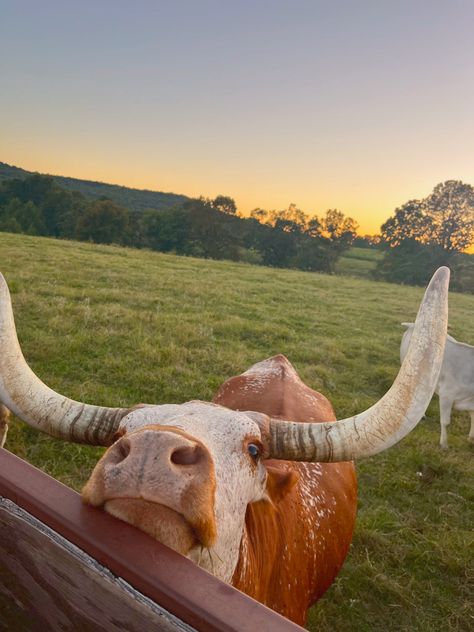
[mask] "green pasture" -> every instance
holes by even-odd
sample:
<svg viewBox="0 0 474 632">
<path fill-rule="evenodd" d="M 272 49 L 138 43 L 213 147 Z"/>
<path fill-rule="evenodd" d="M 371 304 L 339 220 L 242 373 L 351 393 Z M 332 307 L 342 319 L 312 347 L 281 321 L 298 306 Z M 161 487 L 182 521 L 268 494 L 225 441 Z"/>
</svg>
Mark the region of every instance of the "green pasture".
<svg viewBox="0 0 474 632">
<path fill-rule="evenodd" d="M 291 360 L 306 383 L 330 397 L 340 419 L 369 407 L 389 388 L 399 368 L 398 353 L 402 329 L 399 322 L 414 319 L 423 289 L 378 283 L 366 279 L 272 269 L 244 264 L 175 257 L 157 253 L 0 233 L 0 268 L 10 284 L 20 341 L 31 368 L 50 386 L 72 398 L 110 406 L 124 406 L 140 402 L 159 403 L 211 398 L 223 380 L 274 354 L 283 353 Z M 445 631 L 474 630 L 474 446 L 467 443 L 468 415 L 455 413 L 449 433 L 450 451 L 439 451 L 438 403 L 434 400 L 425 418 L 407 438 L 389 451 L 358 464 L 360 499 L 356 533 L 347 562 L 331 590 L 312 610 L 308 624 L 312 631 Z M 79 491 L 102 450 L 54 441 L 15 420 L 5 447 Z M 474 344 L 474 296 L 453 293 L 450 297 L 450 332 L 457 338 Z"/>
<path fill-rule="evenodd" d="M 377 264 L 383 257 L 383 253 L 379 250 L 367 248 L 354 247 L 349 250 L 337 261 L 335 270 L 336 274 L 371 279 L 371 274 L 375 269 Z"/>
</svg>

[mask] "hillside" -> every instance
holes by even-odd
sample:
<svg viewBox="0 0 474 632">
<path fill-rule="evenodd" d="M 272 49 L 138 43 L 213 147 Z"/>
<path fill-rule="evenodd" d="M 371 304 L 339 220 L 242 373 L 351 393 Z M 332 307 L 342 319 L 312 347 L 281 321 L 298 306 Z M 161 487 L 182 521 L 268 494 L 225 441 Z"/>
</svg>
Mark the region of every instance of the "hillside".
<svg viewBox="0 0 474 632">
<path fill-rule="evenodd" d="M 29 364 L 47 384 L 73 398 L 110 406 L 126 406 L 137 402 L 168 403 L 198 399 L 209 400 L 223 380 L 274 354 L 284 353 L 294 364 L 304 381 L 331 398 L 339 419 L 367 408 L 385 393 L 397 373 L 402 321 L 412 320 L 424 290 L 419 288 L 372 282 L 368 280 L 181 257 L 131 249 L 0 233 L 0 268 L 10 285 L 20 341 Z M 320 632 L 344 632 L 349 629 L 422 632 L 469 630 L 474 616 L 474 561 L 472 557 L 472 526 L 474 522 L 474 446 L 467 444 L 468 414 L 454 413 L 449 432 L 451 450 L 440 452 L 437 399 L 422 422 L 399 446 L 357 464 L 360 492 L 356 532 L 349 557 L 336 582 L 311 613 L 308 629 Z M 82 486 L 101 450 L 55 441 L 15 421 L 5 447 L 78 490 Z M 456 338 L 474 344 L 474 297 L 453 293 L 450 297 L 450 330 Z"/>
<path fill-rule="evenodd" d="M 163 210 L 182 203 L 190 198 L 184 195 L 137 189 L 116 185 L 61 176 L 51 175 L 57 184 L 68 190 L 78 191 L 90 199 L 106 197 L 118 203 L 132 211 L 143 211 L 147 209 Z M 7 179 L 16 178 L 22 179 L 34 173 L 0 162 L 0 181 Z"/>
</svg>

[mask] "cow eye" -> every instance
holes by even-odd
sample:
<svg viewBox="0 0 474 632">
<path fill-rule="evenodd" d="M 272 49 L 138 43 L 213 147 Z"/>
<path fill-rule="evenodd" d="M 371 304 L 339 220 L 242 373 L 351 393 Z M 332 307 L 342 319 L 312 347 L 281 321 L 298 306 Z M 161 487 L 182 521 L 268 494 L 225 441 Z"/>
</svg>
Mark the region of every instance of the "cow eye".
<svg viewBox="0 0 474 632">
<path fill-rule="evenodd" d="M 256 461 L 258 460 L 260 456 L 260 451 L 261 453 L 259 446 L 253 443 L 249 443 L 247 447 L 248 452 L 252 459 Z"/>
</svg>

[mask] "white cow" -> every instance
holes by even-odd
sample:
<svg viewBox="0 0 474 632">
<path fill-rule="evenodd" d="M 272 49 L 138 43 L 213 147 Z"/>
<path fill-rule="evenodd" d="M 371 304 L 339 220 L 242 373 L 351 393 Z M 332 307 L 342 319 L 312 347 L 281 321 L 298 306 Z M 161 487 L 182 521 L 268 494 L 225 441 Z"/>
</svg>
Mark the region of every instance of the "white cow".
<svg viewBox="0 0 474 632">
<path fill-rule="evenodd" d="M 439 395 L 440 407 L 440 421 L 441 425 L 440 446 L 444 449 L 448 449 L 447 432 L 447 427 L 450 423 L 451 411 L 453 407 L 457 410 L 470 412 L 471 422 L 470 432 L 468 437 L 469 441 L 474 442 L 474 346 L 457 341 L 448 334 L 446 343 L 443 362 L 435 392 Z M 406 354 L 414 325 L 413 323 L 401 323 L 407 330 L 403 336 L 400 349 L 400 358 L 402 362 Z"/>
</svg>

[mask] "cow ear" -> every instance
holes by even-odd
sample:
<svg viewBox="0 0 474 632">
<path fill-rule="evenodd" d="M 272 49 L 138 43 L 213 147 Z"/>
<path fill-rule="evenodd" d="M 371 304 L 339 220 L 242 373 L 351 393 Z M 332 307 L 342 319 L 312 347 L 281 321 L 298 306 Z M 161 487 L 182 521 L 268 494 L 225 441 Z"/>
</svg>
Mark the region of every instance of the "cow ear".
<svg viewBox="0 0 474 632">
<path fill-rule="evenodd" d="M 270 464 L 265 464 L 267 472 L 267 492 L 272 501 L 281 501 L 293 488 L 297 483 L 299 479 L 299 473 L 293 470 L 284 470 L 277 466 Z"/>
</svg>

